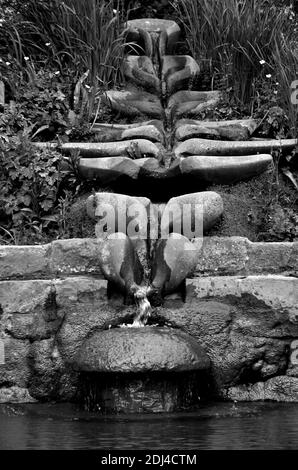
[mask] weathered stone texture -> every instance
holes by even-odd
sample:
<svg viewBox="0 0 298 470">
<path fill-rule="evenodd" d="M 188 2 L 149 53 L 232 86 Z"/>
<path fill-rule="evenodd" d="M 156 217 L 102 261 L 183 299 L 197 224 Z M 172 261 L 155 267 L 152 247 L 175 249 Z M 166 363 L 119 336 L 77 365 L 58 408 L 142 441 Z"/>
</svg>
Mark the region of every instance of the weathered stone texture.
<svg viewBox="0 0 298 470">
<path fill-rule="evenodd" d="M 274 399 L 294 400 L 296 392 L 291 393 L 298 375 L 298 369 L 294 360 L 297 356 L 295 346 L 298 339 L 298 281 L 297 277 L 298 243 L 251 243 L 247 239 L 237 238 L 223 239 L 206 237 L 200 247 L 201 240 L 196 241 L 200 254 L 194 278 L 187 280 L 185 304 L 178 292 L 165 300 L 164 307 L 154 310 L 153 314 L 167 324 L 178 328 L 194 337 L 207 352 L 211 362 L 211 374 L 216 393 L 222 396 L 224 391 L 248 383 L 252 387 L 249 393 L 262 396 L 257 384 L 266 381 L 264 396 Z M 60 400 L 73 399 L 76 393 L 77 373 L 71 369 L 74 358 L 87 337 L 99 331 L 128 321 L 135 312 L 135 306 L 124 306 L 122 298 L 108 300 L 107 283 L 97 271 L 99 254 L 101 245 L 96 239 L 58 241 L 44 247 L 27 247 L 45 258 L 39 266 L 46 266 L 47 279 L 34 279 L 40 272 L 35 268 L 27 272 L 33 279 L 26 280 L 27 273 L 20 268 L 23 252 L 17 248 L 13 256 L 14 247 L 4 247 L 13 261 L 9 272 L 6 263 L 1 273 L 14 279 L 0 281 L 0 339 L 4 344 L 5 362 L 0 364 L 0 400 L 11 401 L 49 400 L 55 397 Z M 278 396 L 278 386 L 274 383 L 281 384 L 283 377 L 285 387 Z"/>
<path fill-rule="evenodd" d="M 260 382 L 250 385 L 242 385 L 235 387 L 231 387 L 224 391 L 223 397 L 230 400 L 239 401 L 259 401 L 268 400 L 282 402 L 298 402 L 298 378 L 291 377 L 277 376 L 264 382 Z"/>
<path fill-rule="evenodd" d="M 48 279 L 63 276 L 93 274 L 101 277 L 101 271 L 98 261 L 101 248 L 101 240 L 91 239 L 80 239 L 58 240 L 48 245 L 16 247 L 8 246 L 0 246 L 0 279 Z M 235 237 L 222 238 L 216 237 L 204 237 L 202 249 L 200 239 L 196 242 L 201 255 L 196 271 L 198 276 L 221 275 L 243 275 L 269 273 L 281 273 L 297 275 L 298 257 L 298 243 L 252 243 L 247 238 Z"/>
<path fill-rule="evenodd" d="M 48 256 L 48 252 L 50 248 L 50 245 L 29 246 L 12 246 L 0 245 L 0 279 L 4 279 L 13 277 L 15 278 L 44 276 L 49 275 Z"/>
<path fill-rule="evenodd" d="M 79 370 L 94 372 L 105 372 L 132 373 L 160 371 L 169 372 L 177 372 L 208 369 L 210 365 L 209 358 L 194 338 L 181 331 L 168 328 L 145 327 L 143 328 L 120 328 L 96 332 L 84 342 L 74 361 L 75 367 Z"/>
</svg>

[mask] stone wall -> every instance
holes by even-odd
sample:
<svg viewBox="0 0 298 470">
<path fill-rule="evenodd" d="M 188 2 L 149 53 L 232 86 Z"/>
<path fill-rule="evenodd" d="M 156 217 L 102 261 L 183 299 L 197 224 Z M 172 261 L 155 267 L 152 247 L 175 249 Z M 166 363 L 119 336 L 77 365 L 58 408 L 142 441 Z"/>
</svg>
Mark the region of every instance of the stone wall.
<svg viewBox="0 0 298 470">
<path fill-rule="evenodd" d="M 159 320 L 190 333 L 205 347 L 212 362 L 212 379 L 214 395 L 231 399 L 276 399 L 288 401 L 298 401 L 298 363 L 296 351 L 298 347 L 298 286 L 297 272 L 298 258 L 298 243 L 254 243 L 242 238 L 206 238 L 201 249 L 202 255 L 192 279 L 186 280 L 186 299 L 176 294 L 167 298 L 163 307 L 155 310 L 154 314 Z M 103 278 L 98 263 L 98 255 L 101 245 L 99 241 L 92 239 L 59 240 L 45 246 L 0 246 L 0 401 L 75 400 L 77 387 L 77 373 L 71 367 L 72 359 L 86 337 L 93 331 L 121 323 L 134 313 L 134 308 L 123 305 L 122 299 L 107 300 L 107 283 Z"/>
</svg>

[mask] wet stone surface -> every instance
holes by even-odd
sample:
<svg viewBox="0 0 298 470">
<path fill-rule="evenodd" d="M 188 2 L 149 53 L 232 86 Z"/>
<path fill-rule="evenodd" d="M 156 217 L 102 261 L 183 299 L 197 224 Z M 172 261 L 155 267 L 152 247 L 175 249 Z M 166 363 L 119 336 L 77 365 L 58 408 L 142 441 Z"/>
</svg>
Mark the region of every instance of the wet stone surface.
<svg viewBox="0 0 298 470">
<path fill-rule="evenodd" d="M 81 386 L 82 402 L 86 410 L 102 413 L 155 413 L 181 411 L 191 409 L 206 399 L 208 391 L 208 379 L 205 372 L 160 373 L 132 374 L 106 374 L 90 373 L 81 375 Z"/>
<path fill-rule="evenodd" d="M 208 369 L 210 365 L 209 359 L 205 352 L 193 337 L 181 331 L 167 328 L 145 327 L 141 328 L 117 328 L 93 333 L 84 343 L 74 360 L 75 369 L 82 371 L 93 372 L 137 373 L 144 372 L 177 372 Z"/>
</svg>

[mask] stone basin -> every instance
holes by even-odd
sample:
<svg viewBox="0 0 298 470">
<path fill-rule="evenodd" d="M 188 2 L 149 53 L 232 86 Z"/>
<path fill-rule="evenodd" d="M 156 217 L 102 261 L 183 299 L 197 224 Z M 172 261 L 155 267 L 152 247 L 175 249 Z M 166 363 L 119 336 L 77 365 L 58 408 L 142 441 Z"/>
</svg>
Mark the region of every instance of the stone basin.
<svg viewBox="0 0 298 470">
<path fill-rule="evenodd" d="M 206 353 L 196 340 L 189 335 L 179 330 L 169 328 L 149 327 L 141 328 L 118 328 L 96 332 L 86 339 L 75 359 L 75 368 L 80 371 L 89 372 L 114 373 L 143 373 L 164 371 L 169 372 L 179 372 L 203 370 L 209 369 L 210 361 Z"/>
</svg>

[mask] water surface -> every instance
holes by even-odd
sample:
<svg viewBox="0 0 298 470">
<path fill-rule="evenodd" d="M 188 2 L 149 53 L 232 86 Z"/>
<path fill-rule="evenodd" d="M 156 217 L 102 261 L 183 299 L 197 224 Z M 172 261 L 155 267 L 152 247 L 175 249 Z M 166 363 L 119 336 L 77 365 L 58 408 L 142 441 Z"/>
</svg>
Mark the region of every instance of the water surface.
<svg viewBox="0 0 298 470">
<path fill-rule="evenodd" d="M 0 405 L 0 449 L 120 449 L 144 449 L 148 450 L 169 449 L 175 450 L 190 449 L 204 450 L 235 449 L 298 449 L 298 404 L 256 403 L 243 404 L 217 403 L 204 406 L 197 412 L 153 415 L 104 416 L 79 410 L 77 406 L 68 404 L 4 405 Z"/>
</svg>

